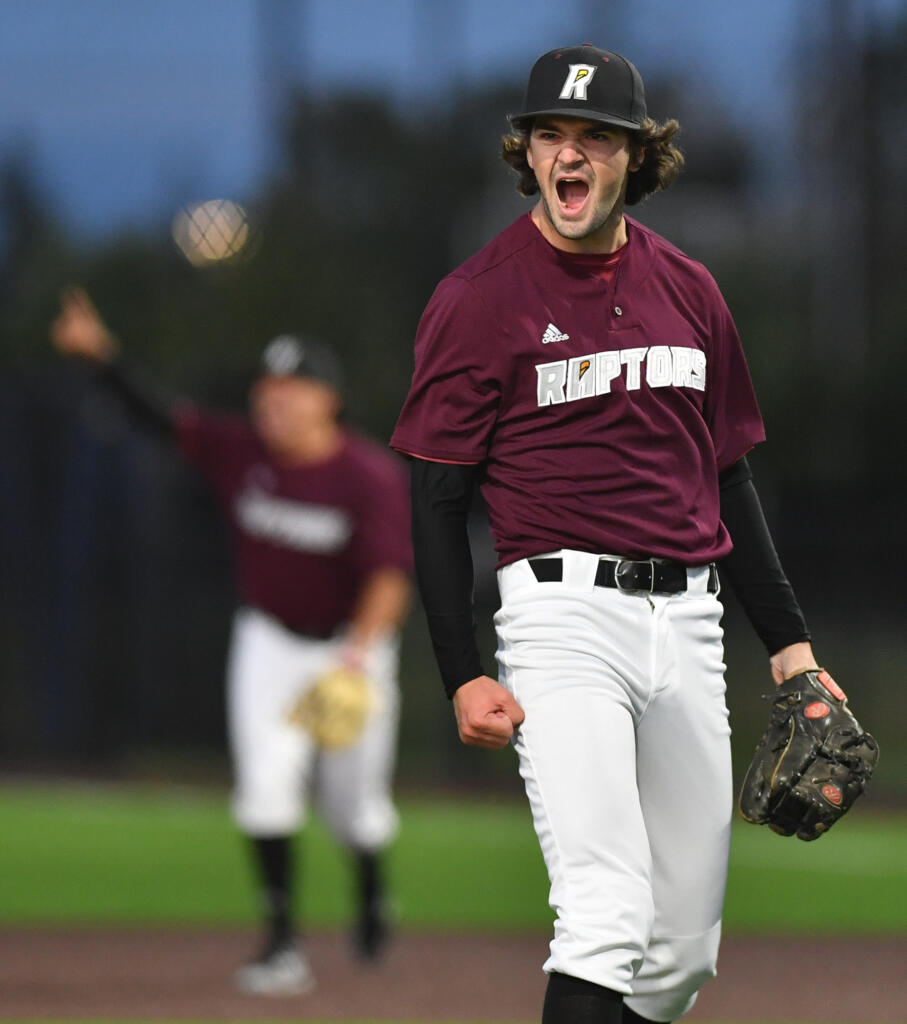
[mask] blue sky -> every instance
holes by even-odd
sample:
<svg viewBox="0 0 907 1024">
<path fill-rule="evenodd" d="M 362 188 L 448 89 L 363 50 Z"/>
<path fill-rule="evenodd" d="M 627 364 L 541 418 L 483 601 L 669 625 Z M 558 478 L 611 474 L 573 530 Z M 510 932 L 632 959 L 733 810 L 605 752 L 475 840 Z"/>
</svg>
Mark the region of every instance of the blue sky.
<svg viewBox="0 0 907 1024">
<path fill-rule="evenodd" d="M 268 8 L 279 31 L 267 78 L 272 85 L 285 73 L 320 93 L 352 83 L 388 93 L 406 110 L 442 97 L 453 80 L 475 85 L 506 78 L 522 82 L 534 57 L 553 46 L 588 39 L 631 56 L 646 77 L 661 69 L 694 70 L 704 90 L 714 89 L 732 114 L 761 117 L 767 126 L 787 116 L 792 87 L 792 40 L 833 5 L 832 0 L 769 0 L 739 4 L 721 0 L 447 0 L 1 0 L 0 15 L 0 157 L 19 152 L 31 158 L 48 199 L 74 228 L 93 236 L 167 221 L 183 201 L 217 195 L 240 199 L 251 194 L 267 170 L 270 153 L 258 28 L 261 11 Z M 904 11 L 906 0 L 864 0 L 854 8 L 884 20 Z"/>
</svg>

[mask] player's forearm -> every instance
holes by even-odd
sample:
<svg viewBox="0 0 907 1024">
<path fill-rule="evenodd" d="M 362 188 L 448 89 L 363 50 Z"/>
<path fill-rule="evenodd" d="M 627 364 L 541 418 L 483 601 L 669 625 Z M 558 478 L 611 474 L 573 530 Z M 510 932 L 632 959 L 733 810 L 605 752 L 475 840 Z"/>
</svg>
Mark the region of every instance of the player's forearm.
<svg viewBox="0 0 907 1024">
<path fill-rule="evenodd" d="M 809 642 L 810 636 L 805 619 L 776 552 L 746 460 L 742 461 L 721 476 L 721 517 L 732 538 L 734 549 L 721 563 L 722 573 L 728 580 L 756 632 L 771 656 L 792 645 Z"/>
<path fill-rule="evenodd" d="M 408 575 L 400 569 L 388 567 L 377 570 L 368 577 L 362 586 L 347 634 L 348 643 L 352 648 L 364 651 L 382 637 L 400 628 L 409 608 L 411 595 L 411 585 Z"/>
<path fill-rule="evenodd" d="M 412 464 L 412 531 L 417 581 L 436 658 L 445 690 L 450 697 L 465 683 L 485 675 L 476 643 L 473 607 L 473 568 L 467 528 L 468 516 L 476 473 L 476 467 L 414 460 Z"/>
<path fill-rule="evenodd" d="M 168 441 L 174 439 L 176 427 L 176 410 L 179 403 L 175 396 L 167 392 L 140 367 L 118 350 L 103 365 L 100 376 L 101 383 L 122 402 L 133 419 L 143 428 Z"/>
</svg>

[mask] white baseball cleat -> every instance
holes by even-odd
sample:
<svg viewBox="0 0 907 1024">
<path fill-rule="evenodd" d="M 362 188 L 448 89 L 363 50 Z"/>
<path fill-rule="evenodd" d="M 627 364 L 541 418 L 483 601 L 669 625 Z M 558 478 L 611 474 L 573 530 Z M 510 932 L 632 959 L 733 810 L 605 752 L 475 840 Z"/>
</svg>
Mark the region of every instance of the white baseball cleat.
<svg viewBox="0 0 907 1024">
<path fill-rule="evenodd" d="M 307 958 L 295 945 L 291 944 L 266 951 L 260 958 L 241 967 L 235 975 L 235 982 L 238 989 L 247 994 L 275 996 L 303 995 L 314 989 L 316 982 Z"/>
</svg>

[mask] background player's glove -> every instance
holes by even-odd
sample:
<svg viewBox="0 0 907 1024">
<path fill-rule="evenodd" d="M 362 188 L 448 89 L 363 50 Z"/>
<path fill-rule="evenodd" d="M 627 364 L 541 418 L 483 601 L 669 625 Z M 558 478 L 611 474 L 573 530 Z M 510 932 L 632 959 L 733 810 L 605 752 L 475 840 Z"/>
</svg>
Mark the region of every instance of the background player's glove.
<svg viewBox="0 0 907 1024">
<path fill-rule="evenodd" d="M 328 750 L 336 750 L 350 746 L 359 738 L 367 720 L 375 706 L 375 692 L 371 681 L 362 672 L 344 667 L 335 667 L 321 674 L 303 693 L 290 710 L 288 717 L 292 723 L 307 730 L 319 746 Z"/>
<path fill-rule="evenodd" d="M 824 833 L 844 814 L 863 791 L 878 760 L 878 746 L 873 737 L 862 729 L 847 705 L 847 696 L 824 669 L 803 671 L 784 681 L 773 693 L 765 696 L 774 702 L 769 724 L 757 747 L 741 789 L 739 805 L 743 817 L 749 822 L 768 825 L 778 834 L 812 841 Z"/>
</svg>

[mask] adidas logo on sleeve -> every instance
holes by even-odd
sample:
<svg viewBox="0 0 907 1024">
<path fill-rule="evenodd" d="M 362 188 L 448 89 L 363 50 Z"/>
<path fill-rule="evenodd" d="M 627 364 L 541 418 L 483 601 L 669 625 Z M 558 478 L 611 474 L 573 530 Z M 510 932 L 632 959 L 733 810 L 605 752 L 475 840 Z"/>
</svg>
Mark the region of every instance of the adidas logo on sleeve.
<svg viewBox="0 0 907 1024">
<path fill-rule="evenodd" d="M 569 334 L 563 333 L 554 324 L 549 323 L 544 332 L 542 339 L 542 344 L 547 344 L 562 341 L 569 340 Z"/>
</svg>

